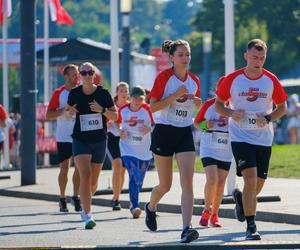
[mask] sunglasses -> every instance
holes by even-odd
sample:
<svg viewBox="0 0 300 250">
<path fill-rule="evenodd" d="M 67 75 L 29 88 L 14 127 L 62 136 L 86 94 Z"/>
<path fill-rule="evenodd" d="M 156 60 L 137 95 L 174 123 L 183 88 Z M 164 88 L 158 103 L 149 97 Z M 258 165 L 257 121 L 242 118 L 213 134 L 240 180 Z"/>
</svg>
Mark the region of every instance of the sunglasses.
<svg viewBox="0 0 300 250">
<path fill-rule="evenodd" d="M 83 77 L 84 76 L 90 75 L 88 76 L 93 76 L 95 72 L 92 70 L 88 70 L 90 71 L 80 71 L 80 73 Z"/>
</svg>

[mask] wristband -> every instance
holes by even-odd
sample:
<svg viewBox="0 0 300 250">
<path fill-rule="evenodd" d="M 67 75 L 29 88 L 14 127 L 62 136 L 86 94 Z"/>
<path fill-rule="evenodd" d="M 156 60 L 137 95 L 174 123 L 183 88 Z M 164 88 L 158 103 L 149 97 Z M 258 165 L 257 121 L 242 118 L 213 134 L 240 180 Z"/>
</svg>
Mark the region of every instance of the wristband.
<svg viewBox="0 0 300 250">
<path fill-rule="evenodd" d="M 271 116 L 269 115 L 265 115 L 264 118 L 266 119 L 267 123 L 270 123 L 271 121 Z"/>
<path fill-rule="evenodd" d="M 103 106 L 101 114 L 104 114 L 105 113 L 107 109 L 104 107 Z"/>
<path fill-rule="evenodd" d="M 202 121 L 201 123 L 200 121 L 200 128 L 205 131 L 209 129 L 207 126 L 207 122 L 206 121 Z"/>
</svg>

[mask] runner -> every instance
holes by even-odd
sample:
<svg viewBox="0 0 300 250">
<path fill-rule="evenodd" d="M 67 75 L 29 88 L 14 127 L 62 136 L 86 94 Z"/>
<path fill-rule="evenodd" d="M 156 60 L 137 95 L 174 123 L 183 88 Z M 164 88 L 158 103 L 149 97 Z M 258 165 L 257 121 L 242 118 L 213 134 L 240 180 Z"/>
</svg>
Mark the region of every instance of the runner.
<svg viewBox="0 0 300 250">
<path fill-rule="evenodd" d="M 58 182 L 60 191 L 59 206 L 61 212 L 68 212 L 66 196 L 65 193 L 68 180 L 68 172 L 70 168 L 72 153 L 72 139 L 71 135 L 73 130 L 75 119 L 67 119 L 65 116 L 65 109 L 70 91 L 73 88 L 78 84 L 79 76 L 79 72 L 77 66 L 73 64 L 69 64 L 64 67 L 63 73 L 65 84 L 57 88 L 54 92 L 50 100 L 46 113 L 46 118 L 49 120 L 57 120 L 56 133 L 57 151 L 60 169 L 58 177 Z M 79 184 L 80 180 L 78 171 L 76 167 L 75 168 L 72 179 L 73 183 L 73 195 L 71 199 L 71 203 L 75 206 L 75 211 L 79 212 L 81 208 L 80 201 L 78 196 L 79 192 Z"/>
<path fill-rule="evenodd" d="M 151 131 L 154 123 L 151 111 L 149 105 L 145 103 L 145 90 L 139 86 L 132 87 L 130 98 L 130 103 L 119 109 L 119 114 L 118 121 L 121 126 L 120 137 L 121 135 L 120 146 L 122 158 L 129 175 L 129 185 L 130 207 L 130 211 L 134 219 L 135 218 L 139 218 L 141 214 L 139 199 L 139 194 L 142 188 L 144 178 L 147 170 L 151 162 L 152 157 L 152 152 L 150 151 L 151 137 Z"/>
<path fill-rule="evenodd" d="M 124 165 L 121 159 L 120 147 L 119 146 L 120 136 L 118 126 L 116 122 L 108 120 L 107 124 L 108 134 L 108 142 L 107 149 L 108 149 L 107 153 L 110 160 L 112 164 L 113 173 L 112 180 L 113 195 L 111 203 L 112 210 L 116 211 L 121 210 L 121 205 L 119 199 L 120 194 L 124 183 L 125 168 L 123 167 Z M 120 82 L 116 88 L 116 95 L 114 99 L 115 105 L 118 109 L 124 105 L 128 102 L 128 96 L 129 88 L 128 84 L 124 82 Z"/>
<path fill-rule="evenodd" d="M 202 128 L 200 140 L 200 155 L 206 176 L 206 181 L 204 189 L 205 201 L 205 206 L 200 219 L 199 224 L 203 226 L 208 226 L 208 224 L 213 227 L 221 227 L 222 225 L 219 220 L 218 215 L 219 208 L 222 201 L 225 183 L 232 160 L 232 154 L 228 136 L 228 118 L 219 114 L 215 110 L 215 97 L 205 102 L 199 111 L 194 121 L 195 128 Z M 219 83 L 220 81 L 224 78 L 220 78 Z"/>
<path fill-rule="evenodd" d="M 257 196 L 263 187 L 268 174 L 268 170 L 272 144 L 274 135 L 272 122 L 280 118 L 286 113 L 287 109 L 286 103 L 287 97 L 277 77 L 273 74 L 263 68 L 266 59 L 267 47 L 264 41 L 258 39 L 254 39 L 249 42 L 247 46 L 247 50 L 244 54 L 244 58 L 247 62 L 247 66 L 227 75 L 220 85 L 217 90 L 216 111 L 222 115 L 229 117 L 229 133 L 233 155 L 237 164 L 237 174 L 243 176 L 244 184 L 243 193 L 237 189 L 232 193 L 236 203 L 236 215 L 239 221 L 247 220 L 246 240 L 261 240 L 260 234 L 257 231 L 255 220 L 257 201 Z M 229 107 L 223 105 L 229 100 Z M 275 109 L 272 108 L 275 103 Z"/>
<path fill-rule="evenodd" d="M 84 222 L 86 229 L 92 229 L 96 224 L 92 216 L 91 203 L 91 196 L 97 191 L 98 180 L 99 174 L 103 164 L 106 152 L 107 141 L 106 122 L 107 119 L 113 120 L 117 120 L 117 113 L 111 96 L 109 92 L 101 86 L 93 85 L 93 77 L 95 72 L 94 65 L 88 62 L 84 62 L 80 67 L 80 74 L 82 81 L 82 85 L 72 89 L 69 95 L 67 110 L 67 117 L 71 119 L 76 113 L 76 118 L 72 136 L 73 140 L 73 156 L 80 175 L 80 197 L 82 204 L 81 217 Z"/>
<path fill-rule="evenodd" d="M 172 184 L 173 162 L 174 155 L 179 167 L 181 185 L 182 191 L 181 202 L 183 226 L 183 230 L 181 236 L 181 242 L 186 243 L 197 239 L 199 235 L 197 231 L 191 227 L 191 221 L 193 210 L 194 195 L 193 194 L 193 181 L 195 158 L 195 149 L 191 125 L 194 123 L 192 119 L 195 106 L 199 108 L 201 104 L 200 93 L 200 82 L 198 78 L 187 70 L 189 64 L 191 59 L 191 51 L 188 42 L 181 40 L 172 41 L 167 39 L 162 46 L 163 51 L 169 53 L 169 58 L 173 65 L 173 67 L 163 71 L 157 76 L 153 87 L 149 95 L 151 111 L 154 112 L 160 111 L 155 117 L 156 124 L 152 136 L 151 149 L 154 155 L 155 163 L 158 172 L 159 180 L 158 186 L 154 187 L 151 194 L 150 202 L 146 204 L 145 208 L 146 214 L 146 225 L 152 231 L 157 231 L 157 226 L 156 215 L 157 205 L 161 198 L 169 191 Z"/>
</svg>

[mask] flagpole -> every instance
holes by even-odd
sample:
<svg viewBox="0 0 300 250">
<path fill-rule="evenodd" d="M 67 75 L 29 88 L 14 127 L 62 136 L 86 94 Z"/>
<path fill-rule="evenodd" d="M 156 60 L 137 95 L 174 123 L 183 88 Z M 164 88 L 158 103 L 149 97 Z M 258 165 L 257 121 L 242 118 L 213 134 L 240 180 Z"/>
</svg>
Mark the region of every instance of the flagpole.
<svg viewBox="0 0 300 250">
<path fill-rule="evenodd" d="M 119 54 L 118 33 L 118 1 L 114 0 L 110 0 L 110 36 L 111 52 L 110 50 L 111 66 L 110 68 L 111 92 L 114 96 L 115 95 L 116 87 L 119 81 Z"/>
<path fill-rule="evenodd" d="M 7 40 L 8 36 L 7 27 L 7 13 L 3 13 L 3 103 L 4 107 L 8 114 L 9 114 L 9 107 L 8 88 L 8 55 Z M 7 125 L 4 130 L 5 130 L 4 151 L 4 158 L 2 167 L 5 168 L 9 168 L 9 128 Z"/>
<path fill-rule="evenodd" d="M 48 0 L 44 0 L 44 105 L 48 104 L 49 100 L 49 15 L 48 4 Z M 44 122 L 44 137 L 49 136 L 50 132 L 50 126 L 48 122 Z M 44 163 L 45 167 L 50 165 L 50 157 L 49 153 L 44 153 Z"/>
</svg>

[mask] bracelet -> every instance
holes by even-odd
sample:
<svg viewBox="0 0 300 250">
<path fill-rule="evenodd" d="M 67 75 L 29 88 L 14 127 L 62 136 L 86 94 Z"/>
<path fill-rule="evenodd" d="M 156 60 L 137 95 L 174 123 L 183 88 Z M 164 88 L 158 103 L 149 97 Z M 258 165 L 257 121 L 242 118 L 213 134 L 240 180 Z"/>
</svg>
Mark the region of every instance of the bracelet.
<svg viewBox="0 0 300 250">
<path fill-rule="evenodd" d="M 271 117 L 270 115 L 265 115 L 264 118 L 266 119 L 267 123 L 270 123 L 272 118 Z"/>
</svg>

